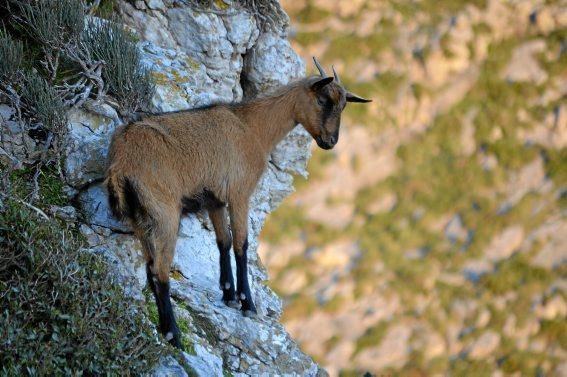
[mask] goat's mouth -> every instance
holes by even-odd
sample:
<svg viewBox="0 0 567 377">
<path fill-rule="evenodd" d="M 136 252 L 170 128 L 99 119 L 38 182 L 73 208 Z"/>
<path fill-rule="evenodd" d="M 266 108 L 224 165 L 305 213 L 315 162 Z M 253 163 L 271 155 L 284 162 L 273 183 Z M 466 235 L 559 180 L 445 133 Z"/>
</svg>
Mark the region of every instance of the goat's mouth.
<svg viewBox="0 0 567 377">
<path fill-rule="evenodd" d="M 325 141 L 319 136 L 314 139 L 319 147 L 325 150 L 329 150 L 333 148 L 336 144 L 337 143 L 332 143 Z"/>
</svg>

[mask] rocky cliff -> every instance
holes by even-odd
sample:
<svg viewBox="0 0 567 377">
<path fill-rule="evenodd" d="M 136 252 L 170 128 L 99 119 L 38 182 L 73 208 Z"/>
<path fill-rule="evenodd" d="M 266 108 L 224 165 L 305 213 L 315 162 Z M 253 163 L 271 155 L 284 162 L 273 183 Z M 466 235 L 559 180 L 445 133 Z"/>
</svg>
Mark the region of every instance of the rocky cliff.
<svg viewBox="0 0 567 377">
<path fill-rule="evenodd" d="M 279 322 L 282 311 L 282 301 L 263 283 L 269 278 L 256 253 L 258 236 L 267 215 L 277 207 L 284 197 L 293 191 L 292 174 L 306 175 L 305 167 L 309 154 L 309 137 L 299 127 L 279 145 L 271 156 L 269 165 L 252 199 L 250 218 L 250 271 L 252 288 L 259 314 L 255 319 L 244 318 L 238 310 L 230 309 L 223 304 L 218 286 L 218 252 L 212 227 L 206 215 L 182 218 L 172 274 L 172 295 L 186 350 L 182 356 L 192 371 L 201 376 L 222 375 L 227 372 L 234 375 L 276 374 L 313 376 L 322 373 L 311 358 L 302 353 Z M 230 102 L 284 84 L 304 74 L 304 64 L 291 48 L 287 40 L 287 21 L 285 17 L 269 27 L 263 27 L 252 12 L 240 7 L 203 11 L 179 1 L 148 0 L 119 3 L 123 18 L 140 39 L 139 45 L 144 63 L 150 66 L 157 85 L 151 111 L 165 112 L 186 109 L 215 102 Z M 111 134 L 123 121 L 110 106 L 87 103 L 83 108 L 72 110 L 70 117 L 65 168 L 65 176 L 80 209 L 82 218 L 81 232 L 87 237 L 91 252 L 103 254 L 111 261 L 131 297 L 144 301 L 145 269 L 139 245 L 126 226 L 112 218 L 108 210 L 106 192 L 101 182 L 104 172 L 105 158 Z M 163 359 L 155 375 L 186 375 L 185 371 L 173 357 Z M 148 299 L 147 306 L 154 306 L 153 299 Z"/>
</svg>

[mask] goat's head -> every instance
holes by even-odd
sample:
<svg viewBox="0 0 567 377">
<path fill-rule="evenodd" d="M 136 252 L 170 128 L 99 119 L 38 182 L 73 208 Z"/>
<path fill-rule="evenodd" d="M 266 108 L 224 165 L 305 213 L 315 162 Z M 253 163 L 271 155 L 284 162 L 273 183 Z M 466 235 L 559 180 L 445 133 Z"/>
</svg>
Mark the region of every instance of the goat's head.
<svg viewBox="0 0 567 377">
<path fill-rule="evenodd" d="M 356 102 L 363 103 L 370 102 L 371 100 L 363 98 L 346 90 L 342 85 L 338 75 L 333 66 L 333 76 L 328 77 L 324 70 L 315 57 L 313 57 L 315 64 L 319 71 L 320 75 L 309 78 L 306 82 L 306 86 L 303 94 L 306 98 L 301 98 L 298 102 L 298 120 L 322 149 L 332 149 L 338 141 L 339 137 L 340 122 L 341 114 L 348 102 Z"/>
</svg>

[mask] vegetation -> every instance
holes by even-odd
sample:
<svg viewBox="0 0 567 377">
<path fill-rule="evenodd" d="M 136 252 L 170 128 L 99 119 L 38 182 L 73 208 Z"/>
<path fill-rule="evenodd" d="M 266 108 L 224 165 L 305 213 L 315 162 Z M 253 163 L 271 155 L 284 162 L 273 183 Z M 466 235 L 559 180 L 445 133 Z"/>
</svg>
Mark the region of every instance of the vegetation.
<svg viewBox="0 0 567 377">
<path fill-rule="evenodd" d="M 136 304 L 124 299 L 125 293 L 115 281 L 102 256 L 84 251 L 84 242 L 75 226 L 52 218 L 46 219 L 40 210 L 27 204 L 22 198 L 30 188 L 25 174 L 18 173 L 12 177 L 12 196 L 3 195 L 0 205 L 0 298 L 3 319 L 0 323 L 0 349 L 0 374 L 6 375 L 121 374 L 137 374 L 148 372 L 163 352 L 154 335 L 141 315 Z M 62 193 L 56 191 L 59 184 L 57 175 L 50 175 L 41 187 L 42 207 L 61 203 Z"/>
</svg>

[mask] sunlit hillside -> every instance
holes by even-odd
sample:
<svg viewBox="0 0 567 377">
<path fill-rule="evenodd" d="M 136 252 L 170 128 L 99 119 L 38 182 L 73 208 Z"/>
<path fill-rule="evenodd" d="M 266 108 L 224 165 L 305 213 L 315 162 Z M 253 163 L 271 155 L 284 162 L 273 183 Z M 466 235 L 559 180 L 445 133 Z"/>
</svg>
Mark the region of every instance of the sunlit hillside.
<svg viewBox="0 0 567 377">
<path fill-rule="evenodd" d="M 284 322 L 302 347 L 334 375 L 358 375 L 367 371 L 377 374 L 479 376 L 490 375 L 567 376 L 567 48 L 567 1 L 483 0 L 465 1 L 281 0 L 291 19 L 291 40 L 314 74 L 311 58 L 315 54 L 326 67 L 334 65 L 348 89 L 374 100 L 370 105 L 349 104 L 344 113 L 339 144 L 333 151 L 314 150 L 309 179 L 296 178 L 298 190 L 270 218 L 263 232 L 261 253 L 272 277 L 271 286 L 286 299 Z"/>
</svg>

